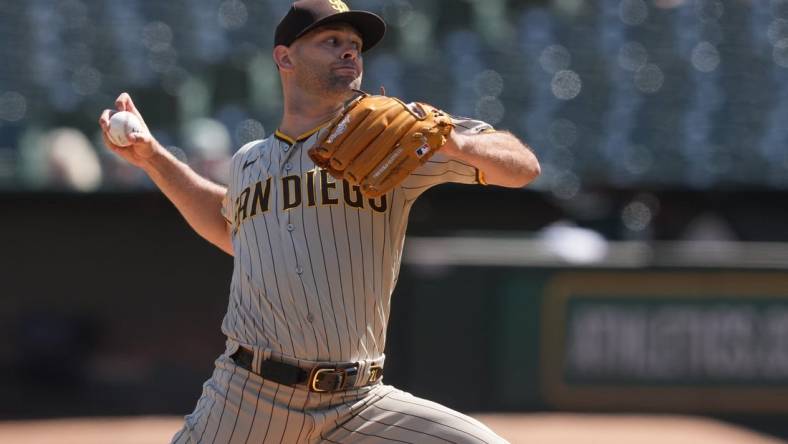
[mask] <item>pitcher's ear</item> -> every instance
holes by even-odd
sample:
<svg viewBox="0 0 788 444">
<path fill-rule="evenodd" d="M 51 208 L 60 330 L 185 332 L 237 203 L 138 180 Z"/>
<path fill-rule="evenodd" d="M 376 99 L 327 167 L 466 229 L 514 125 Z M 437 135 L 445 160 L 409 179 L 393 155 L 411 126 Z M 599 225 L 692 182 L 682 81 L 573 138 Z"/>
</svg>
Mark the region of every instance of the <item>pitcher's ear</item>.
<svg viewBox="0 0 788 444">
<path fill-rule="evenodd" d="M 279 45 L 274 48 L 273 53 L 273 57 L 275 62 L 280 70 L 288 70 L 293 68 L 293 64 L 289 54 L 290 48 L 282 45 Z"/>
</svg>

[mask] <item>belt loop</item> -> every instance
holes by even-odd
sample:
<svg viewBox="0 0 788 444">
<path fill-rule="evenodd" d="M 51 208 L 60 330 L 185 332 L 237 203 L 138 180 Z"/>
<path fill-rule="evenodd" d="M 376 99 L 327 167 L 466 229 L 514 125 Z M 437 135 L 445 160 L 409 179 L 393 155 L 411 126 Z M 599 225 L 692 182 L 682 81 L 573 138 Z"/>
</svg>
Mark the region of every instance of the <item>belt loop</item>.
<svg viewBox="0 0 788 444">
<path fill-rule="evenodd" d="M 253 351 L 252 372 L 259 374 L 261 373 L 261 365 L 263 361 L 269 359 L 271 355 L 270 350 L 262 350 L 258 347 L 254 347 Z"/>
<path fill-rule="evenodd" d="M 368 381 L 370 376 L 369 369 L 371 362 L 370 360 L 363 360 L 358 362 L 358 368 L 357 375 L 353 387 L 362 387 L 366 385 Z"/>
</svg>

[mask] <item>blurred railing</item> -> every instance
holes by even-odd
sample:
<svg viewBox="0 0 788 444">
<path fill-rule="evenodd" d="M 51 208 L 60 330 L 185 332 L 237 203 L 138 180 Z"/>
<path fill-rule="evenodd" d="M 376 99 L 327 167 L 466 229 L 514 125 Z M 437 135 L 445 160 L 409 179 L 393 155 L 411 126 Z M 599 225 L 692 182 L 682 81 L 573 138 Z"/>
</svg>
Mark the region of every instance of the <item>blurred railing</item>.
<svg viewBox="0 0 788 444">
<path fill-rule="evenodd" d="M 755 269 L 788 270 L 788 243 L 778 242 L 706 241 L 610 241 L 581 230 L 576 237 L 569 233 L 545 239 L 515 237 L 509 238 L 496 235 L 485 237 L 411 237 L 407 239 L 404 263 L 415 266 L 485 266 L 510 267 L 636 268 L 650 268 L 681 267 L 727 269 Z"/>
</svg>

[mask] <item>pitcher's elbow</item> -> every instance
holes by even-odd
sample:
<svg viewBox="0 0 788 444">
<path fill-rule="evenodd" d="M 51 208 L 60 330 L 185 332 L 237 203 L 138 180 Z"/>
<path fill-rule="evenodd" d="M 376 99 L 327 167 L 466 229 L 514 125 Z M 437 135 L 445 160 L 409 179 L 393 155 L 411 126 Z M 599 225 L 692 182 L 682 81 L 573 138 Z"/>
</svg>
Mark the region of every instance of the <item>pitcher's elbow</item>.
<svg viewBox="0 0 788 444">
<path fill-rule="evenodd" d="M 541 173 L 541 168 L 538 162 L 535 157 L 523 168 L 523 172 L 519 176 L 517 182 L 516 187 L 523 187 L 529 184 L 535 180 Z"/>
</svg>

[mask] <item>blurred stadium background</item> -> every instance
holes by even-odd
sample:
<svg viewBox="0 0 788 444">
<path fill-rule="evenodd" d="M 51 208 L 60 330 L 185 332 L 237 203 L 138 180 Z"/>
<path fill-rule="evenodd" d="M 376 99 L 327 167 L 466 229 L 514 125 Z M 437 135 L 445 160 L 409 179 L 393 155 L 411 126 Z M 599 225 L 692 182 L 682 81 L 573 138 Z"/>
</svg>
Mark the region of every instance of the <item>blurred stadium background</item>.
<svg viewBox="0 0 788 444">
<path fill-rule="evenodd" d="M 349 0 L 350 6 L 379 12 L 390 24 L 387 39 L 366 57 L 365 89 L 434 104 L 455 114 L 480 118 L 523 137 L 539 156 L 544 174 L 523 191 L 443 185 L 422 197 L 412 212 L 405 262 L 394 299 L 388 349 L 387 382 L 468 412 L 690 415 L 742 426 L 779 439 L 788 439 L 788 39 L 788 0 Z M 196 237 L 146 178 L 102 148 L 96 119 L 121 91 L 131 92 L 156 137 L 199 172 L 223 183 L 229 156 L 244 143 L 273 133 L 282 109 L 278 78 L 270 56 L 273 28 L 290 4 L 288 0 L 193 0 L 177 2 L 146 0 L 0 0 L 0 278 L 0 420 L 106 416 L 177 415 L 188 413 L 224 344 L 218 328 L 225 308 L 231 260 Z M 517 416 L 514 422 L 534 430 L 546 422 Z"/>
</svg>

